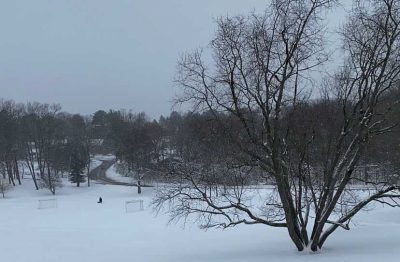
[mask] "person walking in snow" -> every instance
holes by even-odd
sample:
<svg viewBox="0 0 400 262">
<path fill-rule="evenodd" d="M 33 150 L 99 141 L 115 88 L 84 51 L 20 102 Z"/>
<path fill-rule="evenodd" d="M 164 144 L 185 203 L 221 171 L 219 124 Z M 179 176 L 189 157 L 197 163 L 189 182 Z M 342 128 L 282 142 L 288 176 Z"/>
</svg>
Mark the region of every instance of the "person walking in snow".
<svg viewBox="0 0 400 262">
<path fill-rule="evenodd" d="M 99 199 L 97 203 L 102 203 L 102 197 L 99 197 Z"/>
</svg>

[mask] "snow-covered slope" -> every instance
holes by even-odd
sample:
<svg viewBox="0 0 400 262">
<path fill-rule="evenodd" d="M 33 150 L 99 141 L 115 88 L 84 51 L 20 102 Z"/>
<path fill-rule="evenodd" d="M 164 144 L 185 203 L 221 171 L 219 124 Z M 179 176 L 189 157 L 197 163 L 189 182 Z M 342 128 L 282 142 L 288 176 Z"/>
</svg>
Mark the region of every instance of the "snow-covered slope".
<svg viewBox="0 0 400 262">
<path fill-rule="evenodd" d="M 153 189 L 144 188 L 144 194 L 139 197 L 131 187 L 93 184 L 90 188 L 76 188 L 69 184 L 60 190 L 57 196 L 58 208 L 41 210 L 37 209 L 38 199 L 53 198 L 47 191 L 34 191 L 29 179 L 22 185 L 7 193 L 7 199 L 0 199 L 0 261 L 11 262 L 108 262 L 112 261 L 125 262 L 132 261 L 155 262 L 172 261 L 176 262 L 215 261 L 243 262 L 262 261 L 332 261 L 336 262 L 347 261 L 398 261 L 400 254 L 400 210 L 382 208 L 360 216 L 351 232 L 340 231 L 329 240 L 322 252 L 313 254 L 307 252 L 299 254 L 289 240 L 284 229 L 269 228 L 264 226 L 241 226 L 228 230 L 210 230 L 206 232 L 198 229 L 195 225 L 189 224 L 183 229 L 181 224 L 172 224 L 167 227 L 168 217 L 161 215 L 156 217 L 149 206 Z M 145 212 L 125 213 L 124 204 L 126 200 L 143 199 L 145 203 Z M 103 197 L 103 204 L 96 203 L 99 196 Z"/>
<path fill-rule="evenodd" d="M 123 176 L 117 172 L 115 165 L 114 163 L 106 172 L 106 176 L 111 179 L 118 182 L 127 183 L 133 183 L 134 181 L 133 177 L 129 177 Z"/>
</svg>

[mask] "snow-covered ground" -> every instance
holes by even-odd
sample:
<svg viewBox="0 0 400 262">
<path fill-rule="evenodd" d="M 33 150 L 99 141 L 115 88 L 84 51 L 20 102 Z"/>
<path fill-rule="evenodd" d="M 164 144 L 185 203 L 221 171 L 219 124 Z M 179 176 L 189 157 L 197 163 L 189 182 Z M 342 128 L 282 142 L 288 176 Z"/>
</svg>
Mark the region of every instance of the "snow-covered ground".
<svg viewBox="0 0 400 262">
<path fill-rule="evenodd" d="M 111 179 L 118 182 L 129 183 L 133 183 L 134 181 L 133 177 L 127 177 L 122 175 L 117 172 L 115 164 L 114 163 L 106 172 L 106 176 Z"/>
<path fill-rule="evenodd" d="M 102 163 L 103 162 L 99 159 L 93 158 L 92 160 L 91 158 L 90 165 L 90 170 L 91 170 L 101 165 Z"/>
<path fill-rule="evenodd" d="M 307 252 L 299 254 L 289 240 L 285 230 L 261 226 L 239 226 L 232 229 L 203 231 L 188 223 L 184 229 L 181 224 L 167 225 L 168 219 L 164 214 L 156 217 L 149 206 L 153 192 L 151 188 L 144 188 L 144 193 L 139 197 L 135 192 L 135 188 L 129 187 L 94 184 L 89 188 L 85 187 L 77 188 L 66 182 L 65 187 L 59 190 L 57 196 L 58 208 L 41 210 L 37 208 L 39 199 L 53 198 L 46 190 L 34 191 L 29 179 L 25 179 L 24 184 L 8 192 L 5 199 L 0 199 L 0 261 L 11 262 L 108 262 L 112 261 L 125 262 L 132 261 L 155 262 L 172 261 L 176 262 L 215 261 L 239 262 L 270 261 L 330 261 L 338 262 L 347 261 L 398 261 L 400 254 L 400 210 L 388 208 L 379 208 L 373 212 L 365 213 L 358 217 L 350 232 L 341 230 L 328 241 L 324 250 L 314 255 Z M 145 211 L 126 214 L 124 206 L 126 200 L 143 199 L 145 203 Z M 103 197 L 103 204 L 96 203 L 99 196 Z"/>
<path fill-rule="evenodd" d="M 105 155 L 98 154 L 94 156 L 94 159 L 97 160 L 101 161 L 104 160 L 111 160 L 115 159 L 115 156 L 111 154 Z"/>
<path fill-rule="evenodd" d="M 101 165 L 102 164 L 102 160 L 111 160 L 116 157 L 109 155 L 97 155 L 93 157 L 90 162 L 90 170 L 91 170 Z M 25 162 L 21 161 L 20 163 L 22 172 L 21 177 L 24 178 L 30 179 L 31 177 L 30 171 L 28 167 Z M 38 166 L 36 162 L 35 165 L 35 172 L 39 173 Z M 39 178 L 41 177 L 37 176 L 38 179 L 41 179 Z M 67 176 L 67 174 L 64 174 L 64 176 Z"/>
</svg>

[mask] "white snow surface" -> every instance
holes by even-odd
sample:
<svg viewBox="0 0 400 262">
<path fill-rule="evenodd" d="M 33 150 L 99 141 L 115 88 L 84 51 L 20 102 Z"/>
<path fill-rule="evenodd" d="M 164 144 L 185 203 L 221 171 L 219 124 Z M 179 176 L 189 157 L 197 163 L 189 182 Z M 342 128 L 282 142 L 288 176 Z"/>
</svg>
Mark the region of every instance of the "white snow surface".
<svg viewBox="0 0 400 262">
<path fill-rule="evenodd" d="M 114 163 L 106 172 L 106 177 L 107 177 L 113 180 L 118 182 L 129 183 L 133 183 L 134 181 L 133 177 L 129 177 L 125 176 L 122 175 L 117 172 L 115 164 Z"/>
<path fill-rule="evenodd" d="M 106 160 L 114 160 L 115 158 L 115 156 L 111 154 L 104 155 L 100 154 L 98 154 L 94 156 L 94 159 L 97 160 L 101 161 Z"/>
<path fill-rule="evenodd" d="M 41 210 L 37 208 L 39 199 L 53 198 L 46 190 L 35 191 L 30 179 L 25 179 L 23 186 L 18 186 L 6 193 L 6 199 L 0 199 L 0 261 L 9 262 L 108 262 L 112 261 L 121 262 L 141 261 L 146 262 L 194 262 L 199 261 L 203 262 L 226 261 L 232 262 L 299 261 L 326 261 L 330 262 L 361 261 L 398 261 L 400 254 L 400 210 L 380 207 L 373 211 L 359 215 L 350 231 L 339 230 L 329 239 L 324 249 L 317 253 L 306 252 L 298 253 L 290 241 L 285 229 L 270 228 L 262 225 L 241 226 L 231 229 L 202 231 L 194 224 L 187 224 L 184 229 L 181 224 L 168 224 L 168 217 L 163 214 L 156 216 L 149 206 L 153 192 L 151 188 L 143 188 L 144 192 L 140 197 L 135 193 L 136 189 L 131 187 L 92 184 L 91 188 L 83 187 L 77 188 L 65 181 L 65 186 L 59 190 L 57 196 L 58 208 Z M 124 206 L 126 200 L 144 199 L 145 211 L 133 213 L 125 213 Z M 103 197 L 103 204 L 96 204 L 99 196 Z"/>
<path fill-rule="evenodd" d="M 101 165 L 102 163 L 102 161 L 98 159 L 94 158 L 95 159 L 91 159 L 90 164 L 90 170 L 91 170 Z"/>
</svg>

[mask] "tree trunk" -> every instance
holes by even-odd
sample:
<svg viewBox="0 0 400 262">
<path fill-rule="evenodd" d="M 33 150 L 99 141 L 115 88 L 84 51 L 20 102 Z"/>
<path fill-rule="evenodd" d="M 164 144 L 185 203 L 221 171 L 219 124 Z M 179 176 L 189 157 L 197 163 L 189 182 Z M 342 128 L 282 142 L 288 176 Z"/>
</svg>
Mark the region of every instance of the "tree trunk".
<svg viewBox="0 0 400 262">
<path fill-rule="evenodd" d="M 31 174 L 32 179 L 34 183 L 36 190 L 40 190 L 39 189 L 36 178 L 34 167 L 33 160 L 30 156 L 29 154 L 30 154 L 28 151 L 28 156 L 26 158 L 26 162 L 28 166 L 29 170 Z"/>
<path fill-rule="evenodd" d="M 49 190 L 51 191 L 54 196 L 55 194 L 55 185 L 54 187 L 51 175 L 51 171 L 48 163 L 47 165 L 47 174 L 49 186 Z"/>
<path fill-rule="evenodd" d="M 298 250 L 299 251 L 303 251 L 306 244 L 302 238 L 302 236 L 297 217 L 295 207 L 293 206 L 293 202 L 288 181 L 286 180 L 281 166 L 277 158 L 274 158 L 274 163 L 277 174 L 275 177 L 277 185 L 278 192 L 280 197 L 285 214 L 288 232 L 290 237 Z"/>
<path fill-rule="evenodd" d="M 87 181 L 88 179 L 87 184 L 89 188 L 90 186 L 90 161 L 89 161 L 87 169 Z"/>
<path fill-rule="evenodd" d="M 33 179 L 36 190 L 40 190 L 39 189 L 37 182 L 36 176 L 34 172 L 32 174 L 32 179 Z"/>
<path fill-rule="evenodd" d="M 141 189 L 141 182 L 140 178 L 137 182 L 137 189 L 138 187 L 137 193 L 140 194 L 141 194 L 142 190 Z"/>
<path fill-rule="evenodd" d="M 20 175 L 19 172 L 18 161 L 15 155 L 14 158 L 14 172 L 16 177 L 18 181 L 19 186 L 20 185 L 22 184 L 21 181 Z"/>
<path fill-rule="evenodd" d="M 8 175 L 9 183 L 13 185 L 14 187 L 15 185 L 15 183 L 12 170 L 12 166 L 10 162 L 7 159 L 6 166 L 7 173 Z"/>
</svg>

